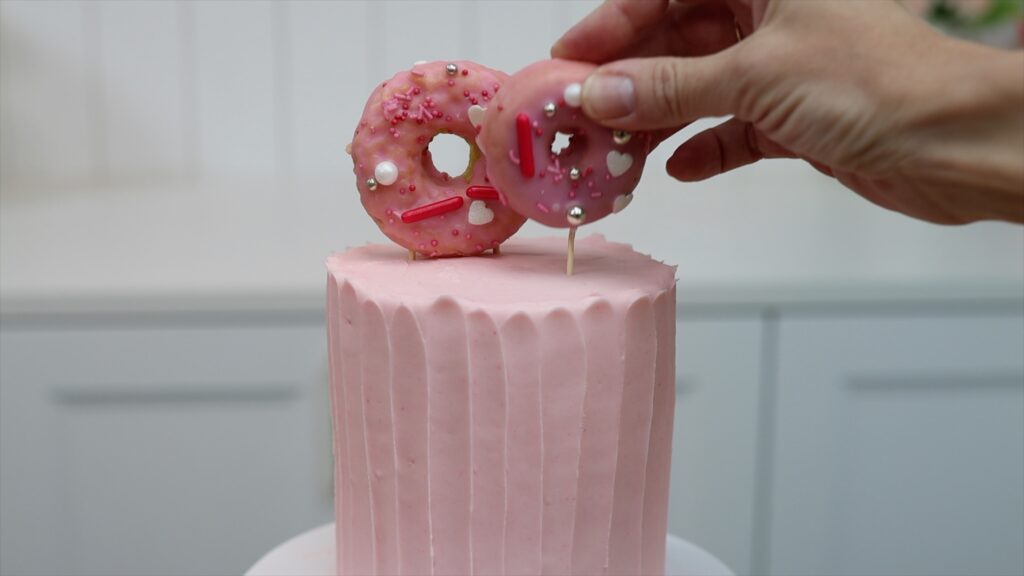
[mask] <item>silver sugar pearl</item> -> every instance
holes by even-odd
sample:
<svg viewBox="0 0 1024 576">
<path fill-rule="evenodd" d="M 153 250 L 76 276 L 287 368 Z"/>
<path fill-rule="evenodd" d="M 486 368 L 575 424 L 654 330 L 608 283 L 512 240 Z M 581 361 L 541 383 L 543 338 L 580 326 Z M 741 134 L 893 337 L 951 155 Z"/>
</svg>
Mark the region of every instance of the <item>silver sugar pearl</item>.
<svg viewBox="0 0 1024 576">
<path fill-rule="evenodd" d="M 570 179 L 574 181 L 578 180 L 581 176 L 581 172 L 578 168 L 572 167 L 569 171 L 568 175 Z"/>
<path fill-rule="evenodd" d="M 582 224 L 586 221 L 586 215 L 584 209 L 580 206 L 576 205 L 569 208 L 566 214 L 567 221 L 572 226 L 578 226 Z"/>
<path fill-rule="evenodd" d="M 623 145 L 627 143 L 631 140 L 632 136 L 630 132 L 622 130 L 613 130 L 613 141 L 618 145 Z"/>
<path fill-rule="evenodd" d="M 365 183 L 368 189 L 372 191 L 376 190 L 378 185 L 377 181 L 374 177 L 370 177 L 366 179 Z"/>
<path fill-rule="evenodd" d="M 454 77 L 458 72 L 458 66 L 454 63 L 448 63 L 445 68 L 447 74 Z"/>
<path fill-rule="evenodd" d="M 554 116 L 556 112 L 556 104 L 552 102 L 548 102 L 544 105 L 543 109 L 545 116 L 550 118 Z"/>
</svg>

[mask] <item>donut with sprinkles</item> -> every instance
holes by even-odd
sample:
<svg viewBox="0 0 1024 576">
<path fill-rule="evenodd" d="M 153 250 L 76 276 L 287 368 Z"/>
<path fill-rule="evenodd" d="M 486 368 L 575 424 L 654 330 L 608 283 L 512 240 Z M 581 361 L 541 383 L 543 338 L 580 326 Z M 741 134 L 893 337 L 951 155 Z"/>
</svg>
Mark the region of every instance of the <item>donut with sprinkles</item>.
<svg viewBox="0 0 1024 576">
<path fill-rule="evenodd" d="M 475 142 L 486 111 L 508 79 L 507 74 L 467 61 L 438 61 L 417 63 L 377 86 L 369 98 L 348 150 L 352 157 L 358 190 L 365 209 L 386 236 L 416 254 L 427 257 L 473 255 L 497 248 L 523 225 L 525 219 L 505 205 L 487 177 L 487 161 Z M 432 161 L 429 145 L 435 136 L 446 133 L 463 138 L 470 146 L 467 170 L 462 174 L 452 175 L 439 171 Z"/>
<path fill-rule="evenodd" d="M 561 60 L 548 60 L 535 63 L 514 74 L 487 108 L 478 142 L 489 160 L 488 174 L 491 181 L 515 211 L 548 226 L 573 228 L 623 210 L 631 201 L 652 142 L 650 133 L 617 131 L 600 125 L 586 117 L 581 110 L 582 83 L 594 69 L 595 65 Z M 558 149 L 558 134 L 569 141 L 564 148 Z"/>
</svg>

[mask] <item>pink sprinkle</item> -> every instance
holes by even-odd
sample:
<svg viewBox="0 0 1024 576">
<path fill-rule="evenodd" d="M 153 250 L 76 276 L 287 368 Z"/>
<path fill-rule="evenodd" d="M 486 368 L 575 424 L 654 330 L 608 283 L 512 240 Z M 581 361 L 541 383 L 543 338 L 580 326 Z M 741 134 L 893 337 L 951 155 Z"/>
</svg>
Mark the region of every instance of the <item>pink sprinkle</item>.
<svg viewBox="0 0 1024 576">
<path fill-rule="evenodd" d="M 417 95 L 421 93 L 421 91 L 419 87 L 414 87 L 413 90 L 413 94 Z"/>
<path fill-rule="evenodd" d="M 455 83 L 454 80 L 449 79 L 447 83 L 448 83 L 448 86 L 454 86 Z"/>
<path fill-rule="evenodd" d="M 452 121 L 452 117 L 451 115 L 447 115 L 445 118 L 446 121 Z"/>
<path fill-rule="evenodd" d="M 498 83 L 494 83 L 492 86 L 494 92 L 497 93 L 499 89 L 500 85 Z"/>
<path fill-rule="evenodd" d="M 463 96 L 468 98 L 470 96 L 470 92 L 468 90 L 464 90 L 463 92 Z"/>
<path fill-rule="evenodd" d="M 470 233 L 465 234 L 465 236 L 466 240 L 472 239 L 472 234 Z"/>
<path fill-rule="evenodd" d="M 434 239 L 430 241 L 431 246 L 436 246 L 438 245 L 438 241 L 436 239 Z"/>
<path fill-rule="evenodd" d="M 481 251 L 483 250 L 483 246 L 480 244 L 476 244 L 475 248 L 476 248 L 477 251 Z"/>
<path fill-rule="evenodd" d="M 399 190 L 399 194 L 401 195 L 405 195 L 406 193 L 406 188 L 402 187 Z"/>
<path fill-rule="evenodd" d="M 489 94 L 488 89 L 487 91 L 486 89 L 481 91 L 481 95 L 484 97 L 487 97 Z"/>
<path fill-rule="evenodd" d="M 605 176 L 605 180 L 607 181 L 611 180 L 612 177 L 611 177 L 610 173 L 606 173 Z"/>
<path fill-rule="evenodd" d="M 546 214 L 550 212 L 549 208 L 545 205 L 542 203 L 538 202 L 537 204 L 536 202 L 536 208 L 541 212 Z"/>
<path fill-rule="evenodd" d="M 459 235 L 459 231 L 456 229 L 452 229 L 451 231 L 451 235 L 453 236 L 457 236 Z"/>
<path fill-rule="evenodd" d="M 475 97 L 470 97 L 469 101 L 470 99 L 471 104 L 478 104 L 479 100 Z"/>
<path fill-rule="evenodd" d="M 599 191 L 593 191 L 595 192 L 591 192 L 590 195 L 593 198 L 599 198 L 603 196 L 603 193 Z"/>
<path fill-rule="evenodd" d="M 494 247 L 496 247 L 500 245 L 500 242 L 496 240 L 492 240 L 491 245 Z"/>
<path fill-rule="evenodd" d="M 508 152 L 510 161 L 517 165 L 521 164 L 519 159 L 515 154 L 514 150 L 510 148 Z"/>
<path fill-rule="evenodd" d="M 504 106 L 500 104 L 497 106 L 497 110 L 499 111 L 503 111 L 504 110 Z M 497 91 L 496 89 L 495 91 Z"/>
<path fill-rule="evenodd" d="M 571 191 L 568 193 L 568 197 L 571 199 L 577 198 L 576 197 L 576 193 L 575 191 Z"/>
<path fill-rule="evenodd" d="M 411 70 L 411 74 L 415 76 L 424 76 L 424 72 L 421 70 L 415 68 Z"/>
</svg>

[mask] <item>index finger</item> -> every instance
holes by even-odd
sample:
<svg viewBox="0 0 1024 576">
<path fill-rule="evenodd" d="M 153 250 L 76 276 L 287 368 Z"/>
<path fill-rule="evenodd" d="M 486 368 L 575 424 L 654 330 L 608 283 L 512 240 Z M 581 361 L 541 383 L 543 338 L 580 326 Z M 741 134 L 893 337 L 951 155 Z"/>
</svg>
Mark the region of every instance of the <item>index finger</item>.
<svg viewBox="0 0 1024 576">
<path fill-rule="evenodd" d="M 644 32 L 657 24 L 668 8 L 669 0 L 636 1 L 628 0 L 608 0 L 567 31 L 551 48 L 551 57 L 599 63 L 615 58 L 643 36 Z"/>
</svg>

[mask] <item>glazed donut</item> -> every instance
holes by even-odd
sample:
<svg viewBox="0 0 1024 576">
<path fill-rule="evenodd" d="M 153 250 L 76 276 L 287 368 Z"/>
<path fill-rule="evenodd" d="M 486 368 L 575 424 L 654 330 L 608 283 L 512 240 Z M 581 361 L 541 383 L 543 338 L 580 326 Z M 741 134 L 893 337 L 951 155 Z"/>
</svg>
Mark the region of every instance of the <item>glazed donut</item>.
<svg viewBox="0 0 1024 576">
<path fill-rule="evenodd" d="M 503 204 L 486 177 L 486 161 L 476 144 L 477 128 L 485 111 L 509 77 L 505 74 L 468 61 L 418 63 L 378 86 L 370 96 L 348 150 L 352 157 L 362 205 L 386 236 L 415 253 L 430 257 L 478 254 L 497 247 L 521 227 L 526 219 Z M 465 139 L 470 147 L 469 164 L 464 174 L 453 176 L 441 172 L 434 166 L 428 146 L 433 138 L 440 133 L 449 133 Z"/>
<path fill-rule="evenodd" d="M 580 108 L 581 84 L 596 67 L 589 64 L 559 60 L 548 60 L 535 63 L 514 74 L 487 109 L 478 141 L 488 160 L 488 176 L 513 210 L 543 224 L 554 227 L 571 227 L 594 221 L 625 208 L 632 199 L 632 192 L 639 181 L 651 141 L 650 133 L 615 131 L 597 124 L 585 116 Z M 551 148 L 557 133 L 572 135 L 569 145 L 556 154 Z"/>
</svg>

